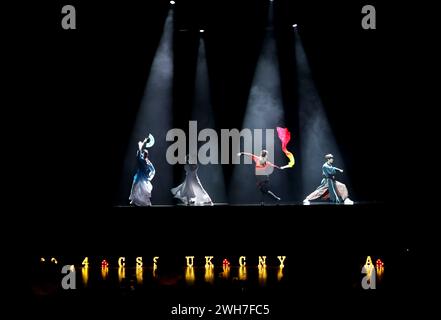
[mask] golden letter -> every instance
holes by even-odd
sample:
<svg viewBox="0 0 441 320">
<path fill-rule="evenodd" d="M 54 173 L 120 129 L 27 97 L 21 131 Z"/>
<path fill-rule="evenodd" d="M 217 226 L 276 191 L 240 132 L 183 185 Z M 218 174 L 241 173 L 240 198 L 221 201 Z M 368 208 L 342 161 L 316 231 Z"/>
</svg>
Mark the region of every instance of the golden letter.
<svg viewBox="0 0 441 320">
<path fill-rule="evenodd" d="M 157 256 L 153 258 L 153 260 L 154 266 L 153 266 L 155 270 L 157 269 L 157 265 L 159 257 Z"/>
<path fill-rule="evenodd" d="M 213 258 L 213 256 L 205 256 L 206 262 L 205 267 L 207 267 L 205 268 L 212 267 L 214 266 L 212 262 L 211 261 Z"/>
<path fill-rule="evenodd" d="M 259 267 L 266 267 L 266 256 L 259 256 Z"/>
<path fill-rule="evenodd" d="M 282 268 L 284 267 L 284 262 L 286 258 L 286 256 L 278 256 L 278 260 L 279 258 L 280 263 L 279 267 Z"/>
<path fill-rule="evenodd" d="M 186 256 L 187 264 L 188 267 L 193 267 L 194 257 L 195 256 Z"/>
</svg>

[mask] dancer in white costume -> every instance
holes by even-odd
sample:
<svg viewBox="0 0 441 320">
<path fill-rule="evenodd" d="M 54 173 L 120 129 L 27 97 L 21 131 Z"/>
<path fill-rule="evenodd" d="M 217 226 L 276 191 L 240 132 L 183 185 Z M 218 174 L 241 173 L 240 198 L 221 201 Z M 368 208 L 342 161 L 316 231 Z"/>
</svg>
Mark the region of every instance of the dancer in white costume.
<svg viewBox="0 0 441 320">
<path fill-rule="evenodd" d="M 186 177 L 184 182 L 175 188 L 171 189 L 171 193 L 178 199 L 183 203 L 187 205 L 200 206 L 212 206 L 213 202 L 208 194 L 204 189 L 197 175 L 198 165 L 189 163 L 189 158 L 187 155 L 186 162 L 184 168 L 186 172 Z"/>
</svg>

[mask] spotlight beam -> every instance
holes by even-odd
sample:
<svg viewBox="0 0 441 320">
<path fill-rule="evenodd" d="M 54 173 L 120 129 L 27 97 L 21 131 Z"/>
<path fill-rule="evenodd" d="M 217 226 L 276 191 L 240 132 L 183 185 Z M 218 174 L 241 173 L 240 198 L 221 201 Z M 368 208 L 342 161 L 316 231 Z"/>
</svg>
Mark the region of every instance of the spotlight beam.
<svg viewBox="0 0 441 320">
<path fill-rule="evenodd" d="M 301 158 L 302 176 L 304 192 L 308 193 L 313 191 L 320 182 L 321 176 L 321 168 L 324 162 L 324 155 L 330 153 L 334 155 L 336 160 L 337 166 L 344 168 L 343 159 L 326 114 L 326 111 L 314 82 L 308 60 L 303 45 L 300 35 L 294 28 L 295 53 L 297 68 L 298 100 L 299 107 L 300 137 Z"/>
<path fill-rule="evenodd" d="M 273 6 L 270 2 L 268 16 L 268 21 L 260 55 L 257 64 L 248 100 L 242 128 L 257 129 L 274 129 L 274 141 L 266 140 L 266 134 L 262 134 L 263 142 L 262 148 L 269 149 L 273 148 L 274 158 L 269 160 L 277 164 L 284 164 L 286 161 L 286 157 L 281 150 L 281 144 L 277 136 L 276 127 L 285 125 L 285 116 L 282 97 L 277 49 L 273 25 Z M 256 187 L 256 181 L 254 165 L 245 164 L 242 159 L 242 164 L 235 165 L 232 180 L 230 186 L 230 198 L 232 203 L 253 203 L 260 202 L 261 198 L 259 191 Z M 291 194 L 288 181 L 290 170 L 282 171 L 276 170 L 270 176 L 270 183 L 275 193 L 285 200 L 290 200 Z M 261 150 L 257 150 L 255 145 L 253 152 L 255 154 L 259 154 Z"/>
<path fill-rule="evenodd" d="M 204 38 L 200 37 L 199 42 L 198 57 L 196 71 L 195 90 L 192 114 L 192 120 L 197 120 L 198 130 L 201 130 L 207 128 L 216 128 L 214 113 L 212 107 L 210 91 L 208 70 Z M 209 164 L 203 165 L 199 164 L 198 175 L 204 188 L 210 196 L 213 202 L 220 203 L 226 203 L 226 194 L 222 164 Z M 203 144 L 199 142 L 198 147 Z"/>
<path fill-rule="evenodd" d="M 173 85 L 173 50 L 172 46 L 173 34 L 173 10 L 170 9 L 164 24 L 163 33 L 157 50 L 153 60 L 146 86 L 139 110 L 137 116 L 131 138 L 127 147 L 125 163 L 121 180 L 120 195 L 122 203 L 128 203 L 124 201 L 129 196 L 132 179 L 136 169 L 136 153 L 137 141 L 141 140 L 151 133 L 156 139 L 155 145 L 151 148 L 149 156 L 156 169 L 156 174 L 152 182 L 153 186 L 152 199 L 152 204 L 168 204 L 172 203 L 172 197 L 169 189 L 173 182 L 173 168 L 166 161 L 166 154 L 167 146 L 165 138 L 167 131 L 172 128 L 172 107 Z"/>
</svg>

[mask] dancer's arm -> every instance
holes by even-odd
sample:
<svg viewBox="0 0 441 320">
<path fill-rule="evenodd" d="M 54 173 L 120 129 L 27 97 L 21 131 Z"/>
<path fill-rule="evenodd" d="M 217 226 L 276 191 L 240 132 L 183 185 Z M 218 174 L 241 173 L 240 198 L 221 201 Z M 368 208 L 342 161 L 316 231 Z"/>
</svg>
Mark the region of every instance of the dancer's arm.
<svg viewBox="0 0 441 320">
<path fill-rule="evenodd" d="M 280 167 L 268 161 L 267 162 L 268 165 L 273 167 L 279 169 L 283 170 L 285 167 Z"/>
<path fill-rule="evenodd" d="M 146 137 L 142 142 L 142 149 L 146 148 L 146 145 L 148 140 Z"/>
<path fill-rule="evenodd" d="M 147 139 L 146 137 L 143 141 L 139 141 L 138 144 L 138 151 L 141 153 L 147 141 Z"/>
<path fill-rule="evenodd" d="M 253 154 L 244 152 L 241 152 L 237 154 L 238 156 L 243 155 L 249 156 L 250 157 L 257 163 L 259 161 L 259 157 Z M 267 165 L 274 167 L 282 170 L 286 168 L 284 167 L 280 167 L 268 161 L 267 160 Z"/>
<path fill-rule="evenodd" d="M 343 170 L 338 168 L 334 167 L 331 165 L 326 164 L 326 165 L 323 166 L 323 170 L 326 175 L 329 176 L 334 176 L 336 172 L 336 171 L 343 172 Z"/>
<path fill-rule="evenodd" d="M 243 155 L 251 157 L 253 161 L 258 161 L 259 157 L 251 153 L 244 152 L 240 152 L 236 154 L 238 155 L 236 156 L 240 156 Z"/>
<path fill-rule="evenodd" d="M 237 152 L 237 156 L 245 155 L 248 156 L 252 157 L 256 157 L 257 156 L 251 153 L 245 152 L 239 152 L 238 154 Z"/>
<path fill-rule="evenodd" d="M 142 161 L 142 154 L 143 142 L 141 141 L 138 142 L 138 146 L 137 153 L 136 151 L 138 161 Z"/>
</svg>

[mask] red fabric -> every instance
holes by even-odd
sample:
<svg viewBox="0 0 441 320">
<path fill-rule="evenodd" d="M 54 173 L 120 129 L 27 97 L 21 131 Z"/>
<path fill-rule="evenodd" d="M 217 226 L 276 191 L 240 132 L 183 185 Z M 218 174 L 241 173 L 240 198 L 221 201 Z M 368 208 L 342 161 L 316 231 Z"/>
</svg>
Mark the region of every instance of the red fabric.
<svg viewBox="0 0 441 320">
<path fill-rule="evenodd" d="M 288 150 L 287 149 L 287 145 L 291 138 L 291 134 L 287 128 L 276 127 L 278 135 L 282 143 L 282 149 L 285 154 Z"/>
</svg>

